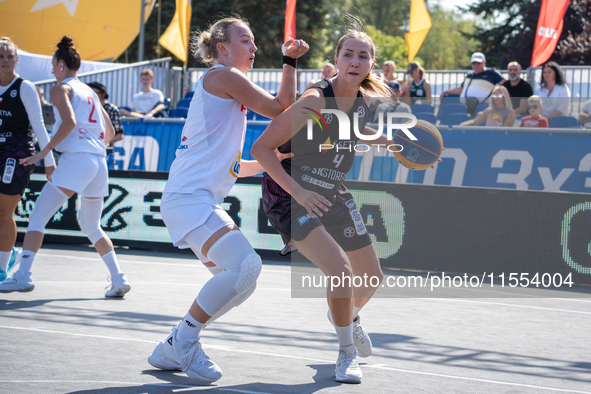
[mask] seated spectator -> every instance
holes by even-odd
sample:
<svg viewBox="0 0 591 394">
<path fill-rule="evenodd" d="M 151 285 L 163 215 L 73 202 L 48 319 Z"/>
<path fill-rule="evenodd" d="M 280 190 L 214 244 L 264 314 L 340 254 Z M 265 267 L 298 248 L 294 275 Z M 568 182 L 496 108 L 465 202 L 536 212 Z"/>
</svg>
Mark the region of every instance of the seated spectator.
<svg viewBox="0 0 591 394">
<path fill-rule="evenodd" d="M 547 119 L 543 116 L 541 116 L 542 106 L 542 100 L 539 96 L 535 95 L 528 98 L 528 108 L 530 115 L 525 117 L 522 119 L 520 127 L 549 127 L 549 123 Z"/>
<path fill-rule="evenodd" d="M 394 61 L 385 61 L 382 67 L 382 74 L 381 78 L 384 83 L 387 84 L 391 82 L 400 82 L 396 80 L 395 74 L 396 70 L 396 66 Z"/>
<path fill-rule="evenodd" d="M 472 120 L 466 121 L 461 123 L 462 126 L 473 125 L 479 125 L 485 122 L 485 126 L 496 127 L 511 127 L 515 119 L 515 112 L 512 108 L 511 101 L 508 92 L 504 86 L 496 86 L 493 90 L 491 97 L 490 103 L 488 108 L 481 112 Z"/>
<path fill-rule="evenodd" d="M 578 120 L 583 123 L 584 123 L 584 127 L 589 128 L 591 128 L 591 99 L 588 100 L 584 102 L 582 106 L 580 111 Z"/>
<path fill-rule="evenodd" d="M 320 82 L 321 80 L 331 78 L 336 73 L 336 69 L 335 66 L 330 63 L 326 63 L 323 68 L 323 78 L 322 78 L 318 80 L 312 80 L 307 84 L 306 89 L 307 89 L 312 86 L 316 83 Z"/>
<path fill-rule="evenodd" d="M 477 106 L 488 101 L 495 85 L 501 84 L 505 81 L 501 73 L 494 68 L 487 68 L 485 57 L 481 52 L 475 52 L 471 58 L 471 63 L 473 71 L 467 74 L 462 84 L 455 88 L 444 91 L 440 94 L 442 98 L 448 95 L 461 96 L 460 102 L 466 104 L 470 115 L 473 116 Z"/>
<path fill-rule="evenodd" d="M 124 128 L 120 120 L 120 112 L 117 106 L 107 101 L 109 97 L 105 85 L 97 81 L 86 84 L 97 94 L 98 98 L 99 97 L 101 104 L 109 116 L 112 123 L 115 131 L 115 135 L 108 144 L 113 145 L 114 143 L 123 139 L 124 133 Z"/>
<path fill-rule="evenodd" d="M 122 108 L 120 111 L 121 115 L 133 117 L 143 117 L 147 118 L 154 117 L 163 117 L 164 115 L 162 111 L 166 109 L 164 102 L 164 95 L 160 90 L 154 89 L 151 86 L 153 82 L 153 72 L 149 69 L 144 69 L 141 73 L 141 77 L 142 91 L 134 95 L 131 105 L 130 104 L 131 111 L 128 111 Z"/>
<path fill-rule="evenodd" d="M 431 103 L 431 86 L 429 81 L 425 79 L 425 70 L 420 65 L 419 61 L 414 61 L 409 64 L 405 74 L 410 75 L 411 80 L 402 85 L 401 97 L 410 97 L 411 101 L 411 104 Z"/>
<path fill-rule="evenodd" d="M 373 113 L 372 122 L 377 123 L 379 119 L 381 113 L 398 112 L 411 113 L 411 109 L 409 105 L 400 101 L 399 99 L 400 91 L 400 84 L 397 82 L 390 82 L 388 85 L 390 89 L 391 94 L 390 99 L 384 101 L 375 108 L 372 112 Z M 410 120 L 405 118 L 403 119 L 393 119 L 393 123 L 404 123 Z M 380 100 L 385 100 L 383 99 L 377 99 Z M 384 122 L 386 121 L 384 118 Z"/>
<path fill-rule="evenodd" d="M 517 115 L 528 114 L 528 98 L 533 95 L 533 88 L 529 83 L 521 78 L 521 74 L 522 70 L 521 66 L 518 62 L 514 61 L 508 64 L 508 70 L 509 80 L 504 82 L 503 85 L 507 90 L 511 98 L 512 106 Z"/>
<path fill-rule="evenodd" d="M 542 97 L 543 107 L 541 115 L 547 118 L 548 120 L 556 116 L 569 114 L 569 105 L 571 93 L 566 81 L 565 75 L 563 69 L 555 62 L 551 61 L 544 64 L 542 71 L 542 82 L 535 95 Z"/>
</svg>

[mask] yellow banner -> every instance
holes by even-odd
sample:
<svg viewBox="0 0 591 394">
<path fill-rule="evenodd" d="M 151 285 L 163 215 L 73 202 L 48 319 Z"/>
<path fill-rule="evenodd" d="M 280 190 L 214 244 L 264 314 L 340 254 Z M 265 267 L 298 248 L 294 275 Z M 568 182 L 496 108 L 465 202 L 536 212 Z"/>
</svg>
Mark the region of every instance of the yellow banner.
<svg viewBox="0 0 591 394">
<path fill-rule="evenodd" d="M 426 7 L 424 0 L 411 0 L 410 23 L 410 27 L 409 32 L 405 34 L 405 38 L 408 48 L 408 62 L 410 63 L 419 50 L 431 26 L 431 20 Z"/>
<path fill-rule="evenodd" d="M 165 48 L 186 64 L 187 64 L 189 38 L 192 9 L 190 0 L 176 0 L 176 8 L 174 16 L 169 26 L 159 40 L 159 43 Z"/>
</svg>

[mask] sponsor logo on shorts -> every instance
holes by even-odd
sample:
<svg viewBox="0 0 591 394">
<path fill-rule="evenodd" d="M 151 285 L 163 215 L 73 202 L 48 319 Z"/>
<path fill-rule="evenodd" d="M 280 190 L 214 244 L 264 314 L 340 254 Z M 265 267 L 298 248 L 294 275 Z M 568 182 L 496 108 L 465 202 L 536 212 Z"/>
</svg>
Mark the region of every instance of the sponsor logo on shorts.
<svg viewBox="0 0 591 394">
<path fill-rule="evenodd" d="M 356 205 L 355 201 L 352 199 L 345 202 L 345 205 L 349 208 L 351 217 L 353 221 L 355 226 L 355 230 L 358 235 L 364 235 L 367 231 L 363 221 L 363 219 Z"/>
<path fill-rule="evenodd" d="M 308 214 L 305 215 L 298 218 L 297 219 L 298 223 L 301 225 L 302 225 L 309 221 L 312 217 Z"/>
<path fill-rule="evenodd" d="M 355 234 L 355 229 L 352 227 L 347 227 L 346 229 L 345 227 L 343 234 L 344 232 L 345 237 L 350 238 L 354 236 Z"/>
<path fill-rule="evenodd" d="M 13 98 L 15 98 L 17 95 L 17 90 L 13 90 L 10 92 L 10 96 Z"/>
<path fill-rule="evenodd" d="M 311 177 L 307 175 L 302 175 L 302 180 L 308 183 L 319 186 L 323 188 L 329 189 L 333 189 L 335 185 L 330 183 L 325 182 Z"/>
</svg>

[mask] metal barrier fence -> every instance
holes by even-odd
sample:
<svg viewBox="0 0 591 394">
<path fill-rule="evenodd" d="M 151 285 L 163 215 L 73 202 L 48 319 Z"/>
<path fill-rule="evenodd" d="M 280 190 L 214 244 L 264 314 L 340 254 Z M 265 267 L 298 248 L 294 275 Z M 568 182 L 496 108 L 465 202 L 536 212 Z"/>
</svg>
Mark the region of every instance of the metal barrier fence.
<svg viewBox="0 0 591 394">
<path fill-rule="evenodd" d="M 89 82 L 98 81 L 102 83 L 106 86 L 109 97 L 109 101 L 118 106 L 128 106 L 131 102 L 134 94 L 141 90 L 140 76 L 141 70 L 146 69 L 152 70 L 154 74 L 153 88 L 161 90 L 165 97 L 173 97 L 182 95 L 182 90 L 176 80 L 181 80 L 182 76 L 182 69 L 178 68 L 170 68 L 171 57 L 155 60 L 135 63 L 107 70 L 88 73 L 79 74 L 78 77 L 82 82 Z M 45 92 L 46 99 L 50 102 L 49 89 L 56 83 L 55 79 L 36 82 L 35 85 L 42 87 Z"/>
<path fill-rule="evenodd" d="M 564 71 L 566 79 L 566 82 L 571 92 L 571 101 L 570 105 L 571 109 L 571 113 L 578 113 L 582 105 L 587 98 L 591 97 L 591 66 L 560 66 Z M 542 81 L 542 67 L 527 68 L 527 79 L 532 85 L 535 91 Z"/>
</svg>

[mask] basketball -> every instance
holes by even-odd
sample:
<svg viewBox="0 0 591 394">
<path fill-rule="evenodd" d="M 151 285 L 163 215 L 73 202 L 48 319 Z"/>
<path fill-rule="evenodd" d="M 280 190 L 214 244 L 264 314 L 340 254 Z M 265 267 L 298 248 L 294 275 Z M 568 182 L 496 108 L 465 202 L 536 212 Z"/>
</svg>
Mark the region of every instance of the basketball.
<svg viewBox="0 0 591 394">
<path fill-rule="evenodd" d="M 423 170 L 428 168 L 435 164 L 441 155 L 443 147 L 443 142 L 442 137 L 438 129 L 432 124 L 426 121 L 419 119 L 415 127 L 408 129 L 418 140 L 412 140 L 401 130 L 397 130 L 393 137 L 393 143 L 396 144 L 399 151 L 394 152 L 394 156 L 401 165 L 413 170 Z"/>
</svg>

